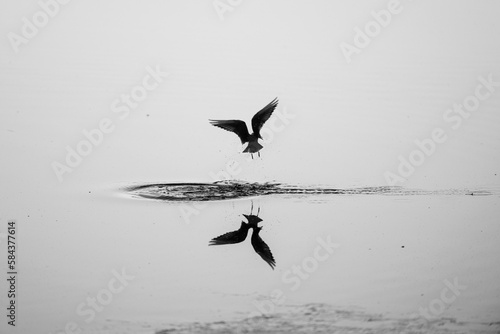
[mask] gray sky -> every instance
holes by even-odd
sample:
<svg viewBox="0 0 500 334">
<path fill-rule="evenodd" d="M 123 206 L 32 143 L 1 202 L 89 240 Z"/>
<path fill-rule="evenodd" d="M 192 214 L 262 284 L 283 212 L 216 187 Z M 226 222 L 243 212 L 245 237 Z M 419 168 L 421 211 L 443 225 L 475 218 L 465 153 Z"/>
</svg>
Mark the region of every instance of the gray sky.
<svg viewBox="0 0 500 334">
<path fill-rule="evenodd" d="M 471 1 L 401 1 L 387 26 L 347 62 L 340 48 L 342 43 L 354 44 L 356 26 L 362 29 L 375 19 L 370 12 L 388 11 L 389 1 L 349 2 L 261 1 L 243 2 L 231 11 L 221 12 L 222 21 L 211 1 L 108 1 L 104 3 L 72 1 L 65 5 L 26 43 L 19 44 L 17 54 L 8 38 L 10 32 L 22 37 L 23 17 L 31 18 L 41 10 L 36 2 L 11 2 L 1 14 L 3 40 L 0 45 L 2 149 L 14 164 L 4 167 L 3 178 L 20 172 L 51 183 L 57 180 L 51 167 L 52 161 L 64 161 L 67 145 L 74 148 L 82 138 L 81 131 L 96 127 L 102 118 L 110 117 L 116 127 L 68 179 L 88 178 L 98 183 L 144 179 L 207 179 L 207 172 L 220 170 L 228 160 L 241 159 L 236 136 L 208 126 L 207 119 L 241 118 L 248 121 L 254 113 L 277 96 L 281 106 L 297 117 L 262 153 L 267 158 L 257 163 L 266 166 L 252 174 L 252 166 L 242 178 L 265 178 L 289 182 L 343 184 L 385 184 L 384 171 L 397 169 L 399 154 L 408 157 L 414 148 L 413 140 L 428 137 L 434 127 L 445 126 L 442 117 L 445 110 L 474 92 L 478 76 L 499 75 L 500 46 L 496 39 L 498 3 L 484 0 L 480 5 Z M 433 156 L 407 181 L 420 183 L 427 174 L 439 175 L 430 183 L 456 184 L 471 176 L 472 170 L 487 168 L 497 147 L 487 139 L 493 136 L 499 97 L 495 93 L 464 126 L 449 134 L 452 138 L 438 156 Z M 141 82 L 149 67 L 159 67 L 171 75 L 122 121 L 111 110 L 111 103 Z M 477 178 L 472 182 L 487 183 L 490 179 Z M 471 155 L 470 159 L 460 156 L 464 149 Z M 447 173 L 452 165 L 457 175 Z M 314 173 L 301 173 L 305 169 L 313 169 Z"/>
</svg>

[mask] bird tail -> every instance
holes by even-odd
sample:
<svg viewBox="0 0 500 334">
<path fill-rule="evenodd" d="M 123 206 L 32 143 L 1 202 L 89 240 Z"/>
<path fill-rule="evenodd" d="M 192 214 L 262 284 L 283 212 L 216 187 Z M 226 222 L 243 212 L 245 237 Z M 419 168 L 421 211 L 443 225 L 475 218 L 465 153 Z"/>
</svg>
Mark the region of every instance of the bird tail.
<svg viewBox="0 0 500 334">
<path fill-rule="evenodd" d="M 243 152 L 246 153 L 256 153 L 260 151 L 263 147 L 262 145 L 261 145 L 257 142 L 250 142 L 246 148 Z"/>
</svg>

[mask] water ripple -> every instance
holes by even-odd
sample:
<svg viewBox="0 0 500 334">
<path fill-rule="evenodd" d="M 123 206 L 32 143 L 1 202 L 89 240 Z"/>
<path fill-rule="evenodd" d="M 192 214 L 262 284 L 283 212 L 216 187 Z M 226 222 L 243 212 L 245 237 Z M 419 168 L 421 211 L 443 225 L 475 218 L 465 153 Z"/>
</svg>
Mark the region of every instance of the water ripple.
<svg viewBox="0 0 500 334">
<path fill-rule="evenodd" d="M 227 180 L 210 183 L 160 183 L 136 185 L 127 187 L 124 190 L 133 197 L 159 200 L 166 201 L 213 201 L 235 199 L 249 197 L 271 195 L 376 195 L 399 196 L 432 195 L 456 195 L 483 196 L 494 195 L 490 191 L 483 189 L 472 190 L 464 189 L 427 190 L 417 189 L 409 189 L 398 186 L 385 186 L 350 188 L 315 187 L 309 186 L 302 186 L 268 182 L 264 183 L 240 181 L 225 181 Z"/>
</svg>

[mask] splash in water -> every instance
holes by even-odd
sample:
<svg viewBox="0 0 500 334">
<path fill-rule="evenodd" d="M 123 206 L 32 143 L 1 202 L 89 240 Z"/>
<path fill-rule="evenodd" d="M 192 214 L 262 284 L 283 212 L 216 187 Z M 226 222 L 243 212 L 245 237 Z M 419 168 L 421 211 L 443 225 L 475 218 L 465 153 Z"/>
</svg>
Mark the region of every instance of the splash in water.
<svg viewBox="0 0 500 334">
<path fill-rule="evenodd" d="M 161 183 L 138 185 L 125 188 L 125 191 L 134 197 L 167 201 L 212 201 L 234 199 L 259 196 L 272 195 L 377 195 L 400 196 L 429 195 L 491 195 L 490 191 L 482 190 L 452 189 L 444 190 L 432 190 L 408 189 L 398 186 L 361 187 L 359 188 L 343 188 L 300 186 L 290 185 L 278 183 L 260 183 L 256 182 L 252 183 L 243 181 L 219 181 L 212 183 Z"/>
</svg>

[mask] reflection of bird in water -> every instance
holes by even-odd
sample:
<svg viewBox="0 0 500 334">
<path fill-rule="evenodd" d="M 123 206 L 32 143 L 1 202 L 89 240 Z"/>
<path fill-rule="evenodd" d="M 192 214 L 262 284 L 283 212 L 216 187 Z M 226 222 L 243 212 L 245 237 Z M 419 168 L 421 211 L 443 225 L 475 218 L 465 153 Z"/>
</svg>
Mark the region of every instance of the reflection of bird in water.
<svg viewBox="0 0 500 334">
<path fill-rule="evenodd" d="M 274 269 L 276 263 L 269 247 L 262 239 L 259 235 L 259 231 L 263 228 L 258 226 L 258 223 L 262 221 L 262 219 L 255 215 L 247 215 L 243 214 L 248 221 L 248 224 L 242 221 L 239 229 L 234 231 L 228 232 L 210 240 L 209 246 L 216 245 L 234 244 L 243 242 L 246 238 L 249 230 L 252 227 L 253 231 L 251 238 L 251 243 L 256 253 L 267 263 Z"/>
<path fill-rule="evenodd" d="M 224 234 L 212 239 L 209 243 L 209 245 L 215 245 L 234 244 L 239 243 L 245 240 L 247 236 L 250 225 L 244 222 L 241 222 L 241 225 L 239 229 L 235 231 L 228 232 Z"/>
<path fill-rule="evenodd" d="M 248 221 L 248 223 L 251 227 L 255 228 L 259 222 L 263 221 L 262 219 L 258 217 L 258 215 L 260 211 L 260 207 L 258 212 L 257 215 L 251 215 L 253 214 L 247 215 L 243 214 Z"/>
<path fill-rule="evenodd" d="M 274 100 L 254 115 L 251 122 L 253 133 L 249 134 L 247 126 L 245 122 L 240 120 L 209 120 L 211 124 L 226 130 L 236 133 L 240 139 L 242 144 L 248 143 L 248 145 L 243 152 L 251 153 L 253 159 L 253 153 L 258 153 L 260 158 L 260 150 L 264 147 L 258 143 L 258 139 L 262 139 L 260 132 L 261 129 L 264 124 L 270 117 L 277 106 L 278 102 L 277 97 Z"/>
<path fill-rule="evenodd" d="M 270 265 L 273 270 L 276 264 L 274 258 L 268 245 L 260 238 L 259 233 L 262 228 L 263 227 L 254 227 L 253 234 L 252 232 L 251 242 L 253 247 L 255 251 L 264 261 Z"/>
</svg>

